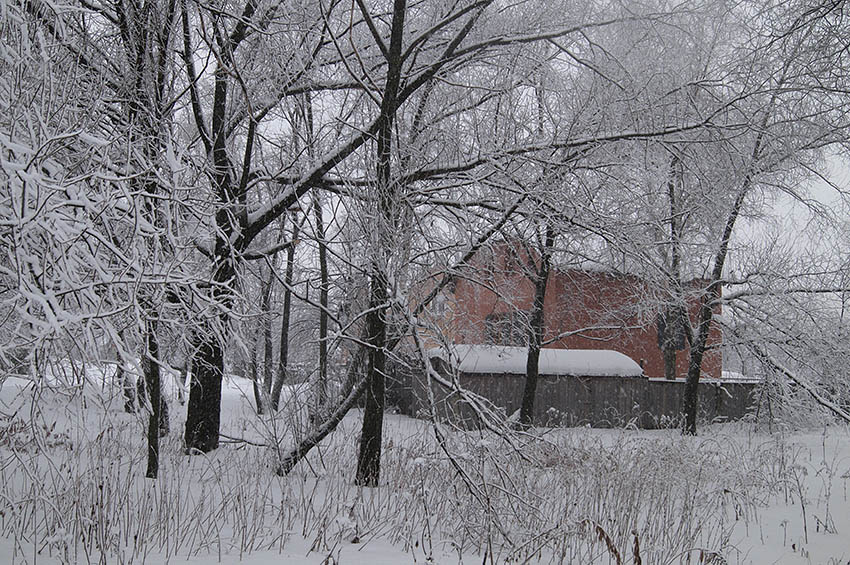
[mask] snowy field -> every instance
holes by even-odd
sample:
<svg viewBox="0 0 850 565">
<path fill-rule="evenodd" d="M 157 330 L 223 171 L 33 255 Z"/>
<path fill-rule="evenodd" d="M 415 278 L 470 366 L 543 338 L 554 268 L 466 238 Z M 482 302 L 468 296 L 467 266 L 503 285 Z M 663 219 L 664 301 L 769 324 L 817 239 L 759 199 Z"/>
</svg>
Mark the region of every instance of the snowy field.
<svg viewBox="0 0 850 565">
<path fill-rule="evenodd" d="M 850 429 L 843 427 L 791 432 L 775 426 L 772 434 L 748 424 L 713 425 L 694 438 L 683 438 L 675 431 L 563 429 L 504 439 L 482 433 L 440 428 L 447 441 L 440 447 L 428 422 L 387 415 L 380 488 L 366 489 L 352 486 L 360 412 L 354 410 L 334 433 L 286 478 L 274 475 L 275 444 L 285 451 L 293 441 L 292 430 L 304 429 L 290 388 L 288 404 L 276 419 L 254 415 L 248 381 L 228 380 L 224 392 L 222 433 L 227 439 L 220 449 L 206 456 L 185 457 L 179 442 L 186 410 L 171 398 L 171 433 L 164 441 L 161 474 L 157 482 L 144 479 L 145 447 L 141 417 L 124 413 L 120 391 L 96 378 L 75 390 L 60 387 L 36 389 L 27 381 L 8 377 L 0 390 L 0 563 L 98 563 L 395 564 L 399 563 L 754 564 L 850 564 Z"/>
</svg>

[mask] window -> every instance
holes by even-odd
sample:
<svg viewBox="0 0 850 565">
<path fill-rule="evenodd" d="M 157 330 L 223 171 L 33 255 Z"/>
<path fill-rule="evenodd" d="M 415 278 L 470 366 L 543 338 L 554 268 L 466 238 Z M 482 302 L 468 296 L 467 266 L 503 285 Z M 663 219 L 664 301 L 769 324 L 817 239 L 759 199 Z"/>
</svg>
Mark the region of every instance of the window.
<svg viewBox="0 0 850 565">
<path fill-rule="evenodd" d="M 683 350 L 686 346 L 685 324 L 687 319 L 687 315 L 683 307 L 673 306 L 658 314 L 657 322 L 658 342 L 659 348 L 663 350 Z"/>
</svg>

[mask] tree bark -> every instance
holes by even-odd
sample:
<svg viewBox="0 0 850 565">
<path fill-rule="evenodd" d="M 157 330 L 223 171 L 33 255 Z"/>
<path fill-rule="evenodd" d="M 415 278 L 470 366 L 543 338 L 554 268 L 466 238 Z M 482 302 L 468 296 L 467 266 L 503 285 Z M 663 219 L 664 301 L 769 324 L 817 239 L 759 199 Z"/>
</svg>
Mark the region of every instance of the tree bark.
<svg viewBox="0 0 850 565">
<path fill-rule="evenodd" d="M 148 366 L 151 362 L 146 352 L 142 360 L 142 375 L 136 380 L 135 389 L 135 395 L 139 408 L 146 410 L 150 413 L 154 408 L 152 397 L 149 393 L 152 389 L 150 385 L 150 380 L 149 376 L 152 369 Z M 168 435 L 170 428 L 167 402 L 160 386 L 160 403 L 159 408 L 160 412 L 158 417 L 160 438 Z M 146 347 L 149 347 L 150 336 L 145 336 Z M 161 376 L 161 369 L 159 369 L 160 374 Z"/>
<path fill-rule="evenodd" d="M 666 380 L 676 380 L 676 358 L 677 354 L 676 350 L 671 347 L 667 344 L 663 351 L 664 369 Z"/>
<path fill-rule="evenodd" d="M 540 267 L 535 269 L 534 285 L 535 289 L 530 326 L 530 334 L 525 383 L 519 419 L 519 428 L 524 429 L 530 429 L 534 424 L 534 409 L 537 385 L 539 374 L 539 358 L 543 340 L 545 325 L 545 296 L 551 268 L 551 256 L 555 238 L 554 225 L 547 223 L 545 239 L 542 251 Z"/>
<path fill-rule="evenodd" d="M 714 314 L 714 304 L 720 296 L 721 288 L 721 276 L 727 253 L 728 242 L 735 222 L 747 191 L 742 190 L 737 199 L 732 213 L 728 219 L 723 241 L 717 256 L 712 276 L 712 281 L 706 290 L 701 301 L 699 312 L 699 321 L 696 334 L 690 346 L 690 357 L 683 402 L 684 420 L 683 435 L 696 435 L 697 429 L 696 425 L 698 405 L 699 384 L 703 359 L 708 346 L 708 341 Z"/>
<path fill-rule="evenodd" d="M 252 389 L 254 396 L 257 415 L 263 415 L 264 411 L 263 408 L 264 404 L 263 402 L 261 388 L 259 384 L 258 351 L 258 340 L 255 338 L 251 348 L 249 364 L 249 377 L 252 383 Z"/>
<path fill-rule="evenodd" d="M 379 481 L 385 384 L 385 366 L 387 326 L 384 309 L 388 300 L 388 279 L 386 271 L 394 237 L 397 192 L 397 188 L 392 181 L 391 158 L 393 124 L 396 112 L 402 62 L 402 43 L 407 0 L 394 0 L 389 51 L 385 54 L 388 65 L 387 78 L 381 103 L 377 140 L 377 182 L 379 211 L 376 256 L 373 260 L 370 286 L 369 313 L 367 320 L 370 347 L 368 383 L 355 483 L 360 486 L 377 486 Z"/>
<path fill-rule="evenodd" d="M 316 232 L 319 254 L 320 280 L 319 340 L 318 344 L 319 364 L 319 370 L 316 383 L 316 399 L 315 416 L 320 417 L 325 408 L 328 398 L 327 384 L 328 361 L 328 319 L 329 283 L 327 254 L 321 204 L 318 195 L 314 195 L 314 208 L 316 227 Z"/>
<path fill-rule="evenodd" d="M 377 486 L 379 482 L 383 416 L 385 395 L 386 324 L 382 307 L 387 301 L 386 283 L 380 274 L 374 274 L 370 287 L 370 311 L 367 317 L 367 328 L 370 344 L 365 404 L 355 483 L 359 486 Z"/>
<path fill-rule="evenodd" d="M 224 371 L 223 356 L 223 347 L 220 341 L 215 335 L 211 335 L 212 329 L 207 327 L 207 331 L 200 335 L 193 361 L 193 369 L 190 388 L 184 439 L 187 453 L 192 454 L 199 452 L 206 453 L 217 448 L 219 443 L 221 390 Z"/>
<path fill-rule="evenodd" d="M 540 347 L 532 338 L 528 351 L 526 369 L 526 376 L 519 418 L 519 429 L 529 430 L 534 424 L 533 418 L 537 384 L 539 376 L 539 365 Z"/>
<path fill-rule="evenodd" d="M 215 243 L 212 251 L 211 286 L 209 300 L 218 313 L 215 319 L 205 320 L 197 333 L 198 342 L 193 363 L 194 371 L 190 391 L 185 432 L 186 449 L 188 453 L 208 452 L 218 447 L 219 441 L 222 381 L 224 374 L 225 337 L 228 332 L 229 315 L 237 288 L 237 266 L 241 253 L 251 241 L 245 234 L 247 223 L 247 186 L 257 122 L 249 120 L 246 138 L 241 176 L 238 180 L 233 176 L 240 171 L 234 166 L 228 153 L 228 99 L 235 51 L 246 36 L 257 5 L 249 2 L 240 21 L 221 45 L 213 75 L 213 96 L 211 122 L 208 137 L 206 124 L 200 118 L 200 113 L 196 113 L 196 125 L 206 143 L 211 164 L 211 175 L 218 207 L 215 213 Z M 192 51 L 188 36 L 188 19 L 185 3 L 183 9 L 184 45 L 183 54 L 190 80 L 193 80 Z"/>
<path fill-rule="evenodd" d="M 185 361 L 179 369 L 180 375 L 180 380 L 178 388 L 177 386 L 178 394 L 178 401 L 181 406 L 186 404 L 186 400 L 185 396 L 188 385 L 187 378 L 191 370 L 190 366 L 191 362 L 191 358 L 187 355 Z"/>
<path fill-rule="evenodd" d="M 258 414 L 260 404 L 262 404 L 262 410 L 265 411 L 269 408 L 272 385 L 274 374 L 272 328 L 272 318 L 270 309 L 272 289 L 277 262 L 276 257 L 269 271 L 269 275 L 267 279 L 264 283 L 261 302 L 263 330 L 264 352 L 263 375 L 262 387 L 260 391 L 258 403 Z"/>
<path fill-rule="evenodd" d="M 159 440 L 162 428 L 163 403 L 160 378 L 159 349 L 157 334 L 157 323 L 153 321 L 148 321 L 146 330 L 147 336 L 146 358 L 143 364 L 144 370 L 144 378 L 151 408 L 148 425 L 148 452 L 146 478 L 157 479 L 159 468 L 159 455 L 160 449 Z"/>
<path fill-rule="evenodd" d="M 135 413 L 137 396 L 135 385 L 129 375 L 125 370 L 123 357 L 119 348 L 116 354 L 116 380 L 121 384 L 124 400 L 124 409 L 126 413 Z M 123 333 L 119 333 L 119 337 L 122 341 L 122 345 L 116 347 L 123 347 Z"/>
<path fill-rule="evenodd" d="M 299 235 L 299 225 L 293 218 L 292 243 L 287 249 L 287 264 L 284 279 L 284 292 L 283 309 L 281 317 L 281 326 L 278 369 L 271 396 L 271 403 L 274 411 L 279 410 L 280 399 L 282 388 L 286 380 L 288 368 L 289 332 L 291 314 L 292 286 L 294 275 L 294 263 L 296 243 Z"/>
<path fill-rule="evenodd" d="M 689 365 L 684 394 L 683 407 L 685 418 L 683 431 L 684 435 L 696 435 L 697 428 L 696 421 L 697 420 L 699 384 L 701 373 L 702 362 L 706 348 L 707 338 L 711 323 L 711 307 L 704 303 L 700 310 L 708 310 L 708 313 L 701 317 L 701 322 L 696 339 L 691 346 Z"/>
<path fill-rule="evenodd" d="M 322 416 L 328 400 L 327 382 L 328 348 L 328 315 L 327 311 L 328 305 L 329 284 L 327 254 L 327 248 L 321 200 L 318 192 L 314 190 L 312 194 L 316 241 L 318 248 L 320 279 L 318 355 L 319 366 L 316 380 L 315 401 L 310 418 L 314 421 Z M 316 154 L 316 141 L 314 135 L 314 121 L 311 92 L 306 92 L 303 97 L 303 113 L 307 145 L 307 152 L 310 158 L 310 166 L 314 165 Z"/>
</svg>

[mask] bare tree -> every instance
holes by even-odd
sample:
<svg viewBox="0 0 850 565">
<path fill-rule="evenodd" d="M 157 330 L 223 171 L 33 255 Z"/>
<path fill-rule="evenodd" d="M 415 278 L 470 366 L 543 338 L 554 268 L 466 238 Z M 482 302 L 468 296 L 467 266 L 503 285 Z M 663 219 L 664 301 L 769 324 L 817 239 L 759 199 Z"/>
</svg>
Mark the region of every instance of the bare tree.
<svg viewBox="0 0 850 565">
<path fill-rule="evenodd" d="M 485 201 L 479 197 L 492 179 L 525 155 L 558 155 L 563 162 L 573 161 L 588 148 L 607 142 L 665 136 L 701 128 L 712 118 L 710 114 L 691 122 L 654 124 L 648 129 L 635 129 L 624 123 L 611 124 L 601 131 L 590 112 L 584 116 L 588 123 L 597 125 L 586 136 L 553 128 L 545 141 L 532 132 L 492 130 L 481 126 L 490 123 L 500 101 L 497 93 L 524 90 L 534 66 L 520 69 L 513 64 L 529 44 L 578 35 L 580 31 L 614 24 L 619 18 L 590 23 L 578 16 L 568 24 L 546 8 L 534 19 L 550 31 L 512 32 L 503 37 L 498 26 L 517 25 L 517 30 L 528 27 L 527 11 L 489 12 L 489 1 L 454 7 L 446 13 L 412 10 L 399 1 L 391 12 L 375 16 L 366 5 L 357 5 L 355 19 L 365 27 L 347 28 L 341 33 L 353 42 L 372 39 L 359 50 L 361 59 L 367 54 L 375 70 L 363 76 L 361 63 L 346 66 L 347 75 L 365 87 L 360 96 L 368 103 L 356 108 L 368 117 L 360 128 L 375 140 L 374 153 L 353 152 L 335 167 L 336 177 L 327 173 L 316 185 L 355 201 L 372 212 L 366 218 L 366 259 L 360 269 L 369 279 L 368 305 L 363 314 L 365 334 L 346 336 L 367 346 L 366 353 L 354 355 L 352 362 L 366 361 L 367 385 L 355 379 L 341 389 L 339 408 L 354 402 L 348 391 L 368 390 L 356 482 L 373 485 L 379 480 L 380 437 L 386 357 L 404 334 L 404 318 L 393 313 L 408 307 L 399 297 L 406 295 L 408 257 L 433 258 L 435 248 L 419 250 L 415 246 L 434 238 L 431 234 L 411 232 L 421 217 L 443 216 L 451 225 L 485 213 L 500 218 L 507 195 L 491 188 Z M 329 429 L 323 425 L 295 448 L 280 467 L 284 473 Z M 406 51 L 393 47 L 406 36 L 413 37 Z M 451 145 L 446 146 L 446 127 L 454 132 Z M 358 375 L 358 367 L 349 367 L 348 375 Z M 290 186 L 300 186 L 301 180 L 292 177 Z M 380 30 L 389 30 L 389 37 L 382 36 Z M 339 412 L 332 409 L 331 422 Z M 396 86 L 394 73 L 401 73 Z M 471 87 L 480 85 L 481 94 Z M 263 208 L 271 211 L 276 204 Z"/>
<path fill-rule="evenodd" d="M 695 434 L 700 381 L 706 356 L 716 347 L 718 330 L 715 319 L 722 305 L 729 302 L 722 296 L 730 257 L 744 250 L 736 247 L 735 236 L 742 217 L 754 216 L 764 210 L 764 197 L 780 192 L 805 201 L 805 176 L 814 170 L 824 149 L 841 141 L 848 124 L 835 101 L 811 75 L 813 51 L 811 43 L 778 41 L 769 31 L 778 12 L 766 11 L 753 18 L 749 12 L 724 8 L 686 17 L 676 34 L 693 26 L 691 46 L 705 45 L 689 52 L 678 48 L 673 59 L 666 57 L 663 49 L 656 49 L 654 58 L 646 58 L 653 82 L 670 74 L 670 68 L 680 68 L 683 54 L 698 63 L 685 68 L 695 73 L 684 87 L 671 92 L 669 107 L 686 116 L 703 115 L 721 106 L 711 129 L 669 137 L 652 146 L 632 143 L 619 147 L 620 155 L 635 152 L 635 169 L 641 173 L 655 207 L 626 207 L 619 238 L 612 234 L 609 239 L 629 256 L 633 268 L 645 274 L 661 292 L 657 295 L 665 319 L 681 326 L 688 344 L 688 364 L 683 411 L 685 433 Z M 723 21 L 711 37 L 700 37 L 701 21 Z M 695 312 L 687 306 L 693 299 L 700 304 Z M 659 337 L 667 342 L 679 329 Z M 641 57 L 639 49 L 631 46 L 634 56 Z M 652 113 L 640 118 L 653 121 Z M 647 202 L 642 196 L 631 201 Z M 623 177 L 636 179 L 628 171 Z"/>
<path fill-rule="evenodd" d="M 145 388 L 150 394 L 151 430 L 161 430 L 165 416 L 158 375 L 162 348 L 158 346 L 159 323 L 164 307 L 179 300 L 172 284 L 182 276 L 169 277 L 163 273 L 182 273 L 174 228 L 174 178 L 168 179 L 171 164 L 162 158 L 171 146 L 173 44 L 177 12 L 174 3 L 164 2 L 84 5 L 79 9 L 54 11 L 39 3 L 15 4 L 41 35 L 55 39 L 45 64 L 51 66 L 42 80 L 52 80 L 61 73 L 68 78 L 69 90 L 85 93 L 64 102 L 70 113 L 78 117 L 74 125 L 54 115 L 41 120 L 46 129 L 59 128 L 66 140 L 56 165 L 77 177 L 48 196 L 57 211 L 72 211 L 79 231 L 73 247 L 79 263 L 66 262 L 55 275 L 60 284 L 48 289 L 37 273 L 30 272 L 43 295 L 56 292 L 65 297 L 48 309 L 54 313 L 75 311 L 76 329 L 89 337 L 75 343 L 84 345 L 87 357 L 95 352 L 103 339 L 114 343 L 123 359 L 132 356 L 123 350 L 130 341 L 142 349 Z M 150 433 L 148 476 L 156 478 L 158 466 L 158 431 Z M 47 216 L 45 226 L 61 239 L 66 237 Z M 45 258 L 57 250 L 42 243 L 37 254 Z M 25 211 L 29 198 L 24 190 L 18 210 Z M 132 327 L 139 339 L 125 339 Z M 39 332 L 46 338 L 58 327 Z M 87 278 L 89 290 L 79 286 Z M 10 123 L 9 133 L 18 129 Z"/>
</svg>

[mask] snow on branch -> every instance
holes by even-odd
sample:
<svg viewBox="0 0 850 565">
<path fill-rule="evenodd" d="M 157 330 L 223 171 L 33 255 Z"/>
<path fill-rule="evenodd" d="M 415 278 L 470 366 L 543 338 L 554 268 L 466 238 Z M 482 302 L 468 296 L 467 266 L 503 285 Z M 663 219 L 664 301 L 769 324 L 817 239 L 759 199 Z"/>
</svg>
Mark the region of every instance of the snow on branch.
<svg viewBox="0 0 850 565">
<path fill-rule="evenodd" d="M 753 342 L 746 344 L 764 364 L 783 375 L 790 380 L 808 392 L 815 401 L 846 422 L 850 423 L 850 414 L 835 403 L 820 393 L 813 384 L 800 377 L 785 367 L 766 350 Z"/>
</svg>

